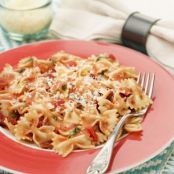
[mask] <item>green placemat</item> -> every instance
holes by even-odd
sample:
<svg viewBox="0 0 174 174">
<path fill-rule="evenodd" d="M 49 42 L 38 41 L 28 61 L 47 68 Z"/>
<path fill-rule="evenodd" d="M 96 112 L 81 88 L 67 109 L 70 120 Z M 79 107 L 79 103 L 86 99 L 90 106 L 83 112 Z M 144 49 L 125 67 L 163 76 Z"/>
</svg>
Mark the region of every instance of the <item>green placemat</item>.
<svg viewBox="0 0 174 174">
<path fill-rule="evenodd" d="M 145 163 L 134 168 L 128 171 L 119 174 L 174 174 L 174 140 L 168 147 L 159 154 L 150 160 Z"/>
</svg>

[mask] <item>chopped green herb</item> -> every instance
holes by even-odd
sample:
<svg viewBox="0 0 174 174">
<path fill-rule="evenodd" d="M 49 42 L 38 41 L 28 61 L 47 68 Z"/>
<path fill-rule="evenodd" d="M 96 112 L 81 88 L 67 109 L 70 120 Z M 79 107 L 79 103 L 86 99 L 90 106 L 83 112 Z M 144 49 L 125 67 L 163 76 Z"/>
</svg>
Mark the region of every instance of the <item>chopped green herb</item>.
<svg viewBox="0 0 174 174">
<path fill-rule="evenodd" d="M 28 63 L 29 62 L 33 62 L 33 58 L 29 58 L 25 61 Z"/>
<path fill-rule="evenodd" d="M 78 133 L 79 131 L 80 133 L 80 128 L 77 127 L 73 129 L 70 133 L 70 135 L 74 135 Z"/>
</svg>

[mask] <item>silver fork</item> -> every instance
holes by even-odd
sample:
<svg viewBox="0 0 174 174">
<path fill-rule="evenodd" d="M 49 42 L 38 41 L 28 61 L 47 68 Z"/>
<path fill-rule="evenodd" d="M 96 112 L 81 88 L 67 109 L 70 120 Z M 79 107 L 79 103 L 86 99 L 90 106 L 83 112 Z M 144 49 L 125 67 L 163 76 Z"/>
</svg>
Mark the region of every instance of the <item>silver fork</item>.
<svg viewBox="0 0 174 174">
<path fill-rule="evenodd" d="M 141 116 L 143 117 L 147 111 L 149 107 L 149 106 L 137 112 L 128 113 L 123 116 L 118 123 L 111 135 L 109 139 L 105 144 L 101 150 L 91 163 L 87 170 L 86 174 L 104 174 L 108 168 L 111 159 L 114 146 L 115 142 L 115 139 L 118 137 L 120 129 L 121 129 L 128 118 L 133 117 L 137 117 Z M 155 74 L 153 73 L 140 73 L 138 78 L 137 83 L 139 83 L 144 91 L 149 97 L 150 99 L 152 96 L 155 78 Z"/>
</svg>

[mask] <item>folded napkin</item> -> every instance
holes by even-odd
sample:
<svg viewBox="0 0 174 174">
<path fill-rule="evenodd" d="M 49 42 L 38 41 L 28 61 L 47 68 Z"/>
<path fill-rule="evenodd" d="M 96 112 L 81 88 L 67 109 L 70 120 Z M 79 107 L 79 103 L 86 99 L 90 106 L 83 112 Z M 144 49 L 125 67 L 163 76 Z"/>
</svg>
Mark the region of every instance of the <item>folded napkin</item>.
<svg viewBox="0 0 174 174">
<path fill-rule="evenodd" d="M 58 10 L 50 29 L 53 34 L 59 38 L 70 39 L 98 40 L 102 40 L 107 41 L 113 43 L 122 43 L 121 38 L 121 32 L 126 19 L 133 11 L 128 8 L 121 0 L 75 0 L 64 0 L 62 4 Z M 149 56 L 158 61 L 162 64 L 169 70 L 174 73 L 174 21 L 161 19 L 151 28 L 150 33 L 147 39 L 146 46 L 147 52 Z"/>
</svg>

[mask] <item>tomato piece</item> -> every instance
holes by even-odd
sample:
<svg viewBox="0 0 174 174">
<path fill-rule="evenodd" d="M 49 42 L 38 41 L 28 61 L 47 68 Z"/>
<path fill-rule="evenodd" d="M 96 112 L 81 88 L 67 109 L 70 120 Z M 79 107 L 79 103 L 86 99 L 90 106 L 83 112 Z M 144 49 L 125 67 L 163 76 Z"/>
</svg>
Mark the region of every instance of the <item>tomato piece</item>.
<svg viewBox="0 0 174 174">
<path fill-rule="evenodd" d="M 41 72 L 42 73 L 47 72 L 49 68 L 49 66 L 45 64 L 40 63 L 36 63 L 35 66 L 39 67 L 39 68 Z"/>
<path fill-rule="evenodd" d="M 66 65 L 72 67 L 77 66 L 77 63 L 74 61 L 69 61 L 65 63 Z"/>
<path fill-rule="evenodd" d="M 90 127 L 86 128 L 86 129 L 89 134 L 89 136 L 94 140 L 92 141 L 96 141 L 94 142 L 98 141 L 98 137 L 96 133 L 95 132 L 94 128 L 93 127 Z"/>
<path fill-rule="evenodd" d="M 7 117 L 7 118 L 10 123 L 14 125 L 18 124 L 17 123 L 17 118 L 14 118 L 10 116 Z"/>
<path fill-rule="evenodd" d="M 33 91 L 29 94 L 31 95 L 26 98 L 26 104 L 28 105 L 32 104 L 34 98 L 36 93 L 37 92 Z"/>
<path fill-rule="evenodd" d="M 0 113 L 0 125 L 5 125 L 4 120 L 5 120 L 5 116 L 4 115 Z"/>
<path fill-rule="evenodd" d="M 33 81 L 35 80 L 36 76 L 36 75 L 37 74 L 33 73 L 28 77 L 28 81 L 32 82 Z"/>
<path fill-rule="evenodd" d="M 116 59 L 116 58 L 113 54 L 109 54 L 109 58 L 113 61 L 117 60 Z"/>
<path fill-rule="evenodd" d="M 19 116 L 14 116 L 16 117 L 10 116 L 4 116 L 4 115 L 0 113 L 0 125 L 5 125 L 4 121 L 6 117 L 7 119 L 10 123 L 14 125 L 17 124 L 17 120 L 19 119 Z"/>
<path fill-rule="evenodd" d="M 33 98 L 27 98 L 26 100 L 26 104 L 29 105 L 31 104 L 33 100 L 31 99 Z"/>
<path fill-rule="evenodd" d="M 53 105 L 56 107 L 62 106 L 65 102 L 63 99 L 59 99 L 59 100 L 53 102 Z"/>
<path fill-rule="evenodd" d="M 7 117 L 8 121 L 12 123 L 13 125 L 17 124 L 18 119 L 19 121 L 20 115 L 18 111 L 14 111 L 8 116 Z"/>
<path fill-rule="evenodd" d="M 50 73 L 53 73 L 57 71 L 53 68 L 51 68 L 50 71 Z"/>
<path fill-rule="evenodd" d="M 7 79 L 1 78 L 0 79 L 0 90 L 3 90 L 8 84 L 8 83 Z"/>
<path fill-rule="evenodd" d="M 121 80 L 125 78 L 125 76 L 124 72 L 121 72 L 115 75 L 115 80 L 121 81 Z"/>
<path fill-rule="evenodd" d="M 54 78 L 54 76 L 51 72 L 50 74 L 48 74 L 49 79 L 50 78 Z"/>
</svg>

